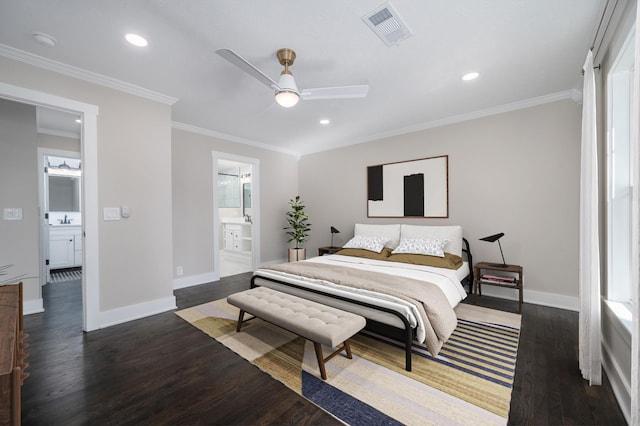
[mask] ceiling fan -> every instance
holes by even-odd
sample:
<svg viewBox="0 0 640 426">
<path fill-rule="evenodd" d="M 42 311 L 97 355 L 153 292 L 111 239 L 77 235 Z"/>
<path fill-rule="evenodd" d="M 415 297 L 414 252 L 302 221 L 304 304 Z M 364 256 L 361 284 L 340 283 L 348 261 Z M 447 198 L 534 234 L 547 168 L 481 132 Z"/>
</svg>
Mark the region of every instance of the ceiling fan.
<svg viewBox="0 0 640 426">
<path fill-rule="evenodd" d="M 360 85 L 304 89 L 298 89 L 292 74 L 289 68 L 293 63 L 296 57 L 295 53 L 292 49 L 286 48 L 282 48 L 277 51 L 276 55 L 280 64 L 284 66 L 284 70 L 281 73 L 280 80 L 276 82 L 233 50 L 229 49 L 219 49 L 215 52 L 231 63 L 269 87 L 275 90 L 275 98 L 277 103 L 284 107 L 292 107 L 297 104 L 300 98 L 307 100 L 334 99 L 362 98 L 366 97 L 369 87 L 368 85 Z"/>
</svg>

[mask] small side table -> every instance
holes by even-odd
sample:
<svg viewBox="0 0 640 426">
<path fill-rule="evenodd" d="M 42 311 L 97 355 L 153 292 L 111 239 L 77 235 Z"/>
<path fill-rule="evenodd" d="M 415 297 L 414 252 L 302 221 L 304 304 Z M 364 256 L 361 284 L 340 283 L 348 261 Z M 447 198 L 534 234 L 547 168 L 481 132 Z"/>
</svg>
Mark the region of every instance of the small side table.
<svg viewBox="0 0 640 426">
<path fill-rule="evenodd" d="M 340 246 L 325 246 L 327 247 L 322 247 L 318 248 L 318 256 L 321 256 L 327 254 L 334 254 L 343 248 Z"/>
<path fill-rule="evenodd" d="M 523 294 L 523 268 L 519 265 L 507 265 L 503 267 L 487 262 L 479 262 L 474 267 L 473 300 L 475 304 L 478 293 L 481 297 L 481 285 L 489 285 L 508 288 L 517 289 L 519 292 L 519 298 L 518 313 L 522 314 Z M 500 282 L 482 280 L 482 270 L 486 271 L 509 272 L 517 274 L 515 283 L 498 283 Z"/>
</svg>

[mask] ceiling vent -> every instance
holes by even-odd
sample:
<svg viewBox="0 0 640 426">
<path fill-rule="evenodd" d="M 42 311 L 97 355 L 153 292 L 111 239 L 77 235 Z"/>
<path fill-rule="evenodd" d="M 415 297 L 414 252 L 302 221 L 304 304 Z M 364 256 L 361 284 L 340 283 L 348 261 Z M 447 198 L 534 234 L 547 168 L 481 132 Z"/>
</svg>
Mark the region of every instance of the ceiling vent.
<svg viewBox="0 0 640 426">
<path fill-rule="evenodd" d="M 384 41 L 387 46 L 398 45 L 398 43 L 410 37 L 414 34 L 399 15 L 393 6 L 387 2 L 362 17 L 366 24 Z"/>
</svg>

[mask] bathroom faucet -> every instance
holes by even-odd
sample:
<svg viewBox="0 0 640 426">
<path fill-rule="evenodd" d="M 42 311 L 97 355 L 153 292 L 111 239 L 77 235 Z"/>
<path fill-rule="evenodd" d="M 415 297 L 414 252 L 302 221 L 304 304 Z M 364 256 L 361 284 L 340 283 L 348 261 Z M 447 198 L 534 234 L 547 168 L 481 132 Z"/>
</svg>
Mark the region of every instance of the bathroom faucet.
<svg viewBox="0 0 640 426">
<path fill-rule="evenodd" d="M 59 219 L 60 224 L 71 224 L 72 220 L 73 219 L 68 219 L 67 214 L 66 216 L 65 214 L 64 219 Z"/>
</svg>

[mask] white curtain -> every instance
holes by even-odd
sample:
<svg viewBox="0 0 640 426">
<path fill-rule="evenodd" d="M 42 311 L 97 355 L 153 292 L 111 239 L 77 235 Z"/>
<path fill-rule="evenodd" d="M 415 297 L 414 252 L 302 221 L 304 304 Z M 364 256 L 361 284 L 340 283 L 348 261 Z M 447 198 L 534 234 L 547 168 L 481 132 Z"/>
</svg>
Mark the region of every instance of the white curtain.
<svg viewBox="0 0 640 426">
<path fill-rule="evenodd" d="M 579 325 L 579 364 L 583 377 L 588 380 L 591 385 L 600 385 L 602 377 L 601 322 L 600 259 L 599 255 L 598 208 L 598 173 L 595 76 L 593 66 L 593 54 L 589 50 L 584 67 L 583 109 L 582 115 L 581 173 L 580 186 L 580 224 L 579 269 L 580 302 Z"/>
<path fill-rule="evenodd" d="M 631 275 L 632 291 L 632 341 L 631 364 L 631 405 L 630 409 L 631 425 L 640 425 L 640 409 L 638 400 L 640 392 L 640 297 L 640 218 L 639 214 L 640 206 L 640 181 L 639 177 L 640 159 L 640 41 L 640 3 L 636 3 L 636 24 L 635 55 L 632 102 L 631 127 L 632 195 L 632 216 L 631 232 L 632 236 L 631 249 L 631 261 L 632 271 Z"/>
</svg>

